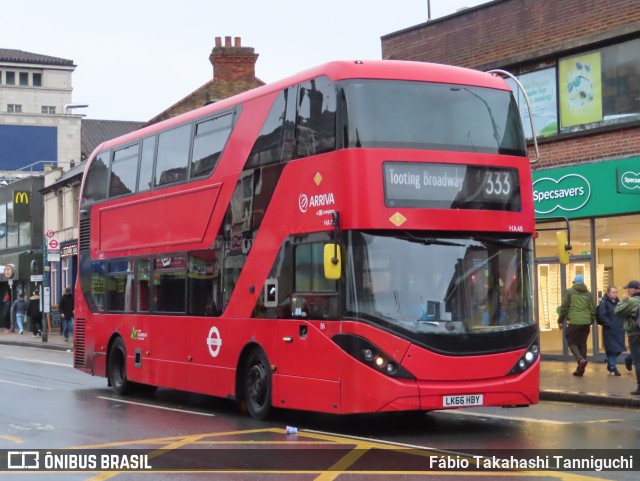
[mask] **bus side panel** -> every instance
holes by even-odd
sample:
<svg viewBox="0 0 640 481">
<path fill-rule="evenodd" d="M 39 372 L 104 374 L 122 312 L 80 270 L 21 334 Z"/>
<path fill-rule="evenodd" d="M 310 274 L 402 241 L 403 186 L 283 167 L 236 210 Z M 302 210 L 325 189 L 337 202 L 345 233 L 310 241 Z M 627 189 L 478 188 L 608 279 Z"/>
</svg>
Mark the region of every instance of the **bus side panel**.
<svg viewBox="0 0 640 481">
<path fill-rule="evenodd" d="M 337 414 L 341 412 L 340 403 L 340 381 L 335 381 L 283 375 L 278 375 L 277 370 L 274 379 L 274 394 L 272 398 L 274 407 L 293 409 L 310 410 L 319 412 L 332 413 Z"/>
<path fill-rule="evenodd" d="M 107 254 L 132 249 L 164 246 L 170 249 L 186 244 L 203 242 L 220 189 L 220 184 L 180 189 L 182 190 L 143 199 L 137 199 L 115 205 L 99 208 L 97 250 Z M 155 218 L 155 222 L 148 221 Z"/>
<path fill-rule="evenodd" d="M 235 375 L 241 352 L 250 341 L 264 350 L 271 365 L 275 362 L 274 344 L 277 331 L 276 321 L 267 319 L 234 319 L 219 317 L 169 317 L 155 316 L 151 325 L 152 347 L 150 356 L 154 361 L 151 369 L 144 372 L 150 376 L 149 383 L 211 395 L 229 398 L 236 395 Z"/>
<path fill-rule="evenodd" d="M 340 321 L 325 321 L 318 326 L 316 322 L 310 322 L 305 320 L 287 319 L 280 319 L 277 323 L 276 349 L 272 361 L 277 367 L 278 374 L 305 378 L 311 378 L 335 381 L 340 379 L 341 358 L 342 351 L 329 337 L 338 327 Z"/>
</svg>

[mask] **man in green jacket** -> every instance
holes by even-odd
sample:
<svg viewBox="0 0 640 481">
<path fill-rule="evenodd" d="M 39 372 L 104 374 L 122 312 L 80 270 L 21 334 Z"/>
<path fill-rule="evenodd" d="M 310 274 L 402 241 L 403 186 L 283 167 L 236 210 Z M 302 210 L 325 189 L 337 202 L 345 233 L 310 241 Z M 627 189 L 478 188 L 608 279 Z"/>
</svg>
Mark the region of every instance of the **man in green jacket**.
<svg viewBox="0 0 640 481">
<path fill-rule="evenodd" d="M 564 321 L 568 321 L 565 331 L 568 346 L 578 364 L 573 376 L 583 376 L 587 363 L 587 342 L 591 328 L 596 316 L 596 306 L 592 295 L 584 283 L 584 279 L 582 275 L 576 275 L 574 279 L 572 287 L 567 290 L 563 298 L 559 313 L 558 326 L 562 330 Z"/>
<path fill-rule="evenodd" d="M 619 302 L 615 309 L 614 313 L 624 320 L 624 328 L 628 336 L 630 356 L 625 361 L 627 369 L 631 371 L 631 363 L 635 368 L 637 384 L 636 390 L 631 392 L 632 395 L 640 395 L 640 282 L 633 280 L 623 287 L 627 290 L 627 294 L 622 301 Z"/>
</svg>

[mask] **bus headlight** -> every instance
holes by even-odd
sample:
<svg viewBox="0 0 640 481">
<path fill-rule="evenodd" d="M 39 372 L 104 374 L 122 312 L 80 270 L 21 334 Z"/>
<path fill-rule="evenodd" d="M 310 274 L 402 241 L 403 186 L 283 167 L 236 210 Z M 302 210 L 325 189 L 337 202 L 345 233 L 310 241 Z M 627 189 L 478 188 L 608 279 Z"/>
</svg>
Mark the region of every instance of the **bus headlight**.
<svg viewBox="0 0 640 481">
<path fill-rule="evenodd" d="M 332 339 L 339 347 L 356 360 L 385 375 L 390 377 L 408 379 L 416 379 L 411 373 L 393 360 L 390 356 L 368 340 L 360 336 L 351 334 L 336 334 Z"/>
<path fill-rule="evenodd" d="M 525 352 L 518 360 L 509 372 L 508 375 L 512 375 L 519 374 L 525 371 L 534 364 L 538 358 L 540 353 L 537 339 L 535 339 L 529 346 Z"/>
</svg>

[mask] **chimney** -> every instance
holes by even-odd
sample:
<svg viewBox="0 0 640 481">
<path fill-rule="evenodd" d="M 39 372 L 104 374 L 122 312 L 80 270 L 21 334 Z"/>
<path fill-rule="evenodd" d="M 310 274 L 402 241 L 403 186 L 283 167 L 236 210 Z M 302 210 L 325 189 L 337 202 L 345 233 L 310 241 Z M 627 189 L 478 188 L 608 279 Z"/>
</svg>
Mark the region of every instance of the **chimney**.
<svg viewBox="0 0 640 481">
<path fill-rule="evenodd" d="M 255 66 L 258 56 L 252 47 L 241 47 L 241 37 L 235 37 L 232 47 L 232 39 L 229 35 L 224 38 L 224 46 L 222 46 L 222 37 L 215 37 L 215 47 L 213 48 L 209 58 L 213 66 L 213 75 L 214 81 L 235 81 L 242 80 L 253 81 L 255 78 Z"/>
</svg>

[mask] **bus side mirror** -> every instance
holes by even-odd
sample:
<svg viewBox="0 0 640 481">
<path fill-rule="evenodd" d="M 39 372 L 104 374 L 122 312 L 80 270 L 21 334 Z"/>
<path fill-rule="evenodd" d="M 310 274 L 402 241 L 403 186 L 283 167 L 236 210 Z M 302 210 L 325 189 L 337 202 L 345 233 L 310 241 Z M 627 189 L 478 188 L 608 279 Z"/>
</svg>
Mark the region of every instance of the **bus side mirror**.
<svg viewBox="0 0 640 481">
<path fill-rule="evenodd" d="M 326 278 L 330 280 L 337 280 L 341 278 L 341 253 L 339 245 L 336 243 L 331 243 L 324 246 L 324 273 Z"/>
<path fill-rule="evenodd" d="M 564 265 L 567 265 L 569 262 L 569 250 L 571 250 L 571 245 L 569 245 L 567 238 L 567 233 L 564 231 L 557 231 L 556 234 L 556 239 L 557 243 L 558 251 L 559 262 Z"/>
</svg>

